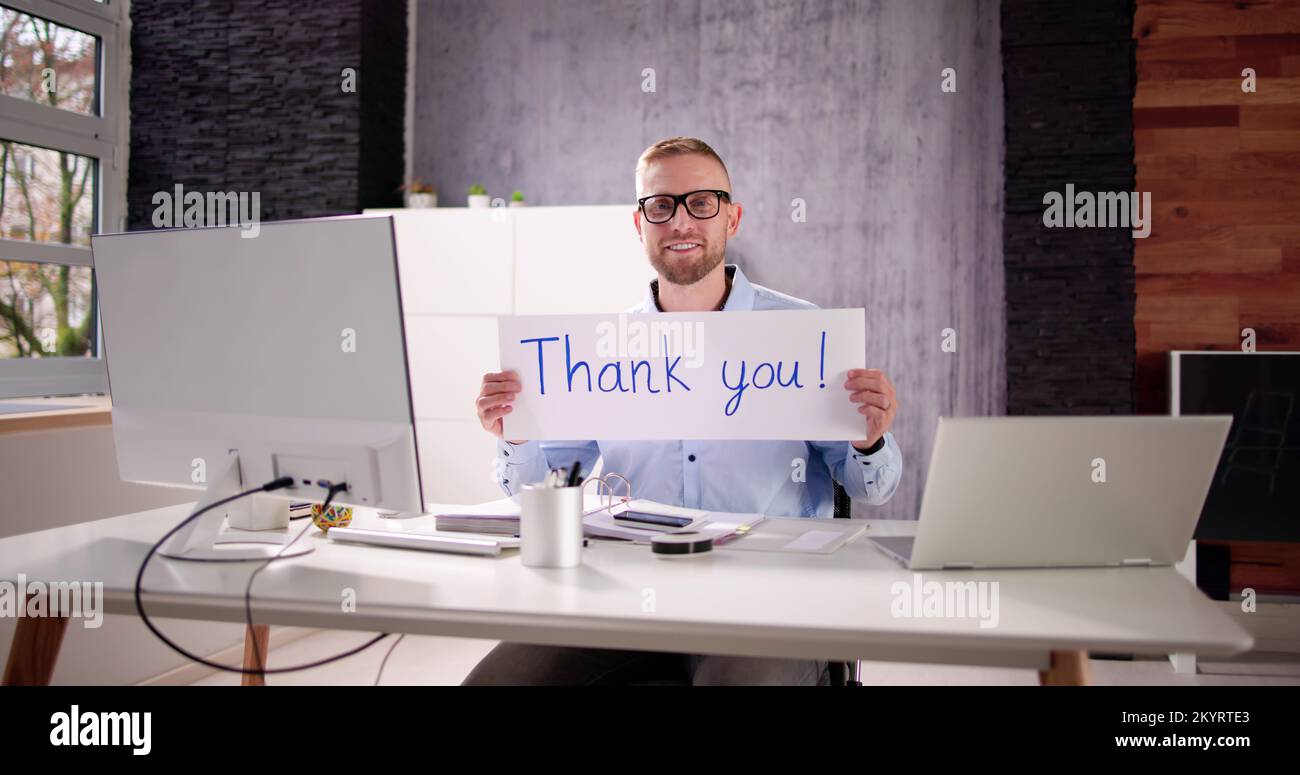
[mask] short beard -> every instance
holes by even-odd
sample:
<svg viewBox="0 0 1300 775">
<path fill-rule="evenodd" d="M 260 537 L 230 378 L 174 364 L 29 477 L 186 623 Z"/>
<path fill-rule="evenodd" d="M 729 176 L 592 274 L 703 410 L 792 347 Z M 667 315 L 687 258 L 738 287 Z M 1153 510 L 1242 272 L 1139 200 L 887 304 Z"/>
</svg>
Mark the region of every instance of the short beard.
<svg viewBox="0 0 1300 775">
<path fill-rule="evenodd" d="M 710 243 L 700 258 L 693 263 L 685 264 L 679 261 L 673 261 L 666 247 L 649 255 L 651 265 L 665 281 L 674 285 L 685 286 L 693 285 L 703 279 L 721 263 L 725 256 L 725 242 L 720 246 Z"/>
</svg>

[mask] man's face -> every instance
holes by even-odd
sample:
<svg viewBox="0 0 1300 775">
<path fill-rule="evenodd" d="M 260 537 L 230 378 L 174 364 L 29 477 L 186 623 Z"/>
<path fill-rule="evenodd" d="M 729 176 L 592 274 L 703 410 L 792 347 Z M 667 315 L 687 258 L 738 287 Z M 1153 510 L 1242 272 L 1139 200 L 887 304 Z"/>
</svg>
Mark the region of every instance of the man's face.
<svg viewBox="0 0 1300 775">
<path fill-rule="evenodd" d="M 634 221 L 650 263 L 662 278 L 675 285 L 692 285 L 706 276 L 724 260 L 727 239 L 736 233 L 741 213 L 741 207 L 722 198 L 717 216 L 707 219 L 698 219 L 689 214 L 685 205 L 679 205 L 671 220 L 657 224 L 646 221 L 638 208 L 634 215 Z M 648 164 L 638 179 L 638 198 L 660 194 L 678 195 L 700 190 L 717 190 L 730 191 L 730 183 L 722 166 L 713 158 L 697 154 L 687 154 L 659 159 Z"/>
</svg>

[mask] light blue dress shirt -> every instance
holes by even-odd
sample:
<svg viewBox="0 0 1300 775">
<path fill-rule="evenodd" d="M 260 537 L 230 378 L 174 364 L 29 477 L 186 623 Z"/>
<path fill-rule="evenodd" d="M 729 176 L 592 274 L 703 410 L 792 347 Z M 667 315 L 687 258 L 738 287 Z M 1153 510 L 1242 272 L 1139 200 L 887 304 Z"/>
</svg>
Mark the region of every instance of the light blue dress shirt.
<svg viewBox="0 0 1300 775">
<path fill-rule="evenodd" d="M 902 468 L 902 454 L 891 433 L 884 434 L 885 445 L 871 455 L 862 455 L 846 441 L 531 441 L 518 445 L 498 441 L 497 477 L 506 494 L 516 494 L 524 484 L 542 481 L 550 468 L 569 467 L 578 459 L 584 471 L 591 471 L 599 457 L 603 457 L 603 473 L 619 472 L 632 483 L 633 496 L 668 504 L 708 510 L 766 514 L 774 516 L 829 517 L 834 513 L 832 479 L 841 483 L 850 498 L 872 504 L 886 503 L 898 487 Z M 723 311 L 810 309 L 817 305 L 750 283 L 737 266 L 725 267 L 733 280 Z M 648 290 L 646 300 L 627 312 L 655 314 L 658 310 L 652 290 Z"/>
</svg>

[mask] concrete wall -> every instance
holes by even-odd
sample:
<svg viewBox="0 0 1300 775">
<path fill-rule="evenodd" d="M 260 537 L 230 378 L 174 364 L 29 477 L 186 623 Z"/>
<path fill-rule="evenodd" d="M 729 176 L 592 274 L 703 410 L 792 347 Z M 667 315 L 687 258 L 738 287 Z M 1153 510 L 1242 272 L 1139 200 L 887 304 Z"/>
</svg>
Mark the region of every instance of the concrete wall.
<svg viewBox="0 0 1300 775">
<path fill-rule="evenodd" d="M 867 308 L 868 364 L 888 370 L 905 404 L 894 428 L 909 463 L 900 495 L 873 516 L 915 517 L 937 416 L 999 414 L 1005 410 L 1003 271 L 1001 251 L 1003 106 L 996 2 L 807 2 L 776 0 L 755 3 L 626 1 L 424 0 L 417 8 L 413 172 L 436 185 L 442 205 L 461 205 L 470 183 L 483 183 L 495 197 L 520 189 L 534 205 L 634 203 L 633 162 L 646 145 L 670 135 L 696 135 L 710 142 L 729 164 L 735 197 L 746 209 L 740 233 L 728 252 L 755 281 L 827 306 Z M 956 329 L 958 352 L 945 354 L 939 347 L 943 328 Z M 941 71 L 956 69 L 957 93 L 941 92 Z M 806 202 L 806 223 L 791 218 L 795 198 Z M 645 68 L 654 68 L 655 91 L 643 91 Z"/>
</svg>

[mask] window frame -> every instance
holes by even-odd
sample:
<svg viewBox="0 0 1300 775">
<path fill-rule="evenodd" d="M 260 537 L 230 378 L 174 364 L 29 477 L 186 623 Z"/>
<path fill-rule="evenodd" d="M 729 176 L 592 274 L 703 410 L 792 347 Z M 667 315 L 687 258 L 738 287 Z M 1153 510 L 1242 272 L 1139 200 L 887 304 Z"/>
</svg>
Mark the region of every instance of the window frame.
<svg viewBox="0 0 1300 775">
<path fill-rule="evenodd" d="M 100 115 L 86 115 L 0 93 L 0 136 L 15 142 L 90 157 L 96 164 L 93 234 L 125 231 L 127 167 L 129 147 L 129 113 L 130 49 L 129 0 L 108 0 L 102 4 L 93 0 L 0 0 L 0 4 L 21 13 L 37 16 L 100 38 L 97 93 Z M 108 383 L 100 321 L 95 321 L 96 357 L 0 358 L 0 398 L 108 393 Z M 93 256 L 89 247 L 0 238 L 0 260 L 91 267 L 93 273 Z"/>
</svg>

